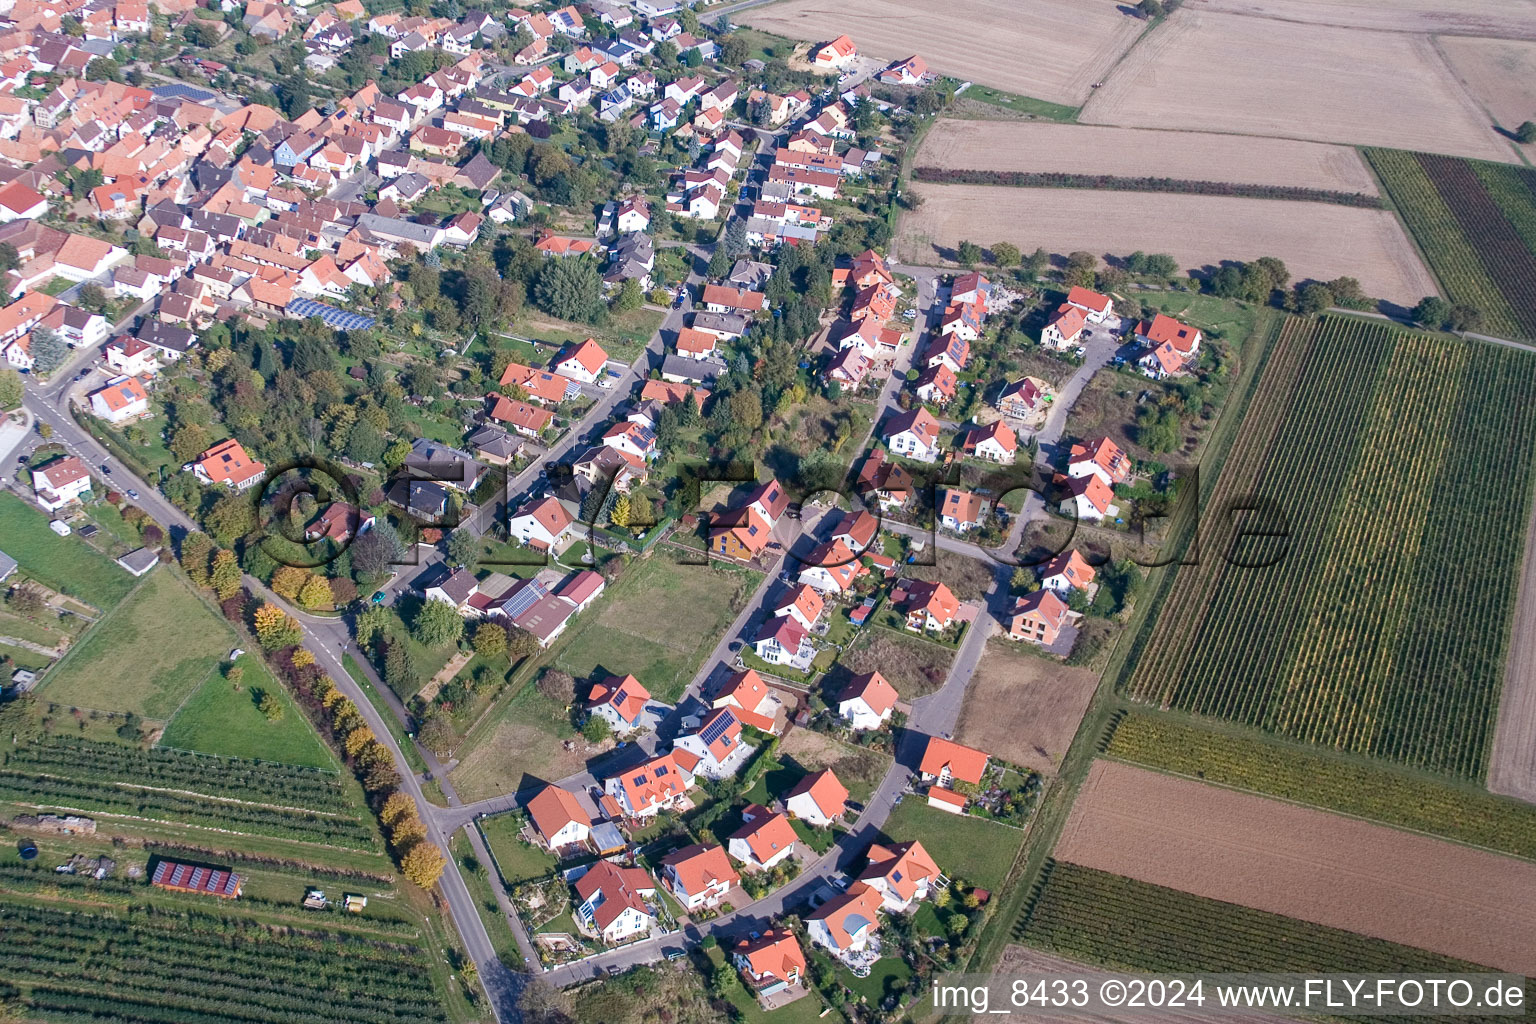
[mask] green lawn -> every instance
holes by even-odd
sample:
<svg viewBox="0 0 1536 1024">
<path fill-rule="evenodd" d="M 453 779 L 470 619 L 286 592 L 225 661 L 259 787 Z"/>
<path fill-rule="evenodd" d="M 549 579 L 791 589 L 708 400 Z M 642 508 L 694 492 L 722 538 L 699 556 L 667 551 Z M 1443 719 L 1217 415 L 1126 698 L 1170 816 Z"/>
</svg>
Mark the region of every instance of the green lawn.
<svg viewBox="0 0 1536 1024">
<path fill-rule="evenodd" d="M 855 978 L 847 968 L 839 967 L 838 979 L 855 993 L 866 997 L 870 1006 L 877 1007 L 887 994 L 903 989 L 912 975 L 911 969 L 898 957 L 884 956 L 874 964 L 867 978 Z"/>
<path fill-rule="evenodd" d="M 554 873 L 559 861 L 547 852 L 523 842 L 518 838 L 519 814 L 499 814 L 483 818 L 480 823 L 487 844 L 508 886 L 525 881 L 546 877 Z"/>
<path fill-rule="evenodd" d="M 76 536 L 59 537 L 48 528 L 48 517 L 10 493 L 0 493 L 0 548 L 17 561 L 26 572 L 43 584 L 85 601 L 105 611 L 116 605 L 135 583 L 135 579 L 110 560 L 95 552 Z"/>
<path fill-rule="evenodd" d="M 818 993 L 813 989 L 792 1003 L 772 1011 L 764 1010 L 755 998 L 738 979 L 738 983 L 730 986 L 724 993 L 726 999 L 739 1011 L 740 1019 L 747 1024 L 809 1024 L 822 1020 L 820 1016 L 826 1005 Z M 725 962 L 724 952 L 718 947 L 707 950 L 707 956 L 712 966 L 717 967 Z"/>
<path fill-rule="evenodd" d="M 145 576 L 137 589 L 67 653 L 40 692 L 44 698 L 57 703 L 109 711 L 133 712 L 150 719 L 168 720 L 187 697 L 203 683 L 236 644 L 236 634 L 169 570 L 162 567 Z"/>
<path fill-rule="evenodd" d="M 233 757 L 251 758 L 333 769 L 338 765 L 299 710 L 257 656 L 245 655 L 238 661 L 245 669 L 239 693 L 220 672 L 214 671 L 196 692 L 189 697 L 167 727 L 159 745 Z M 274 693 L 285 709 L 281 719 L 270 723 L 256 705 L 262 693 Z"/>
<path fill-rule="evenodd" d="M 450 853 L 460 866 L 461 873 L 497 955 L 504 963 L 515 968 L 522 960 L 509 924 L 497 901 L 493 887 L 498 884 L 492 876 L 490 866 L 478 863 L 469 837 L 462 831 L 455 834 L 450 841 Z"/>
<path fill-rule="evenodd" d="M 52 663 L 52 659 L 27 649 L 0 643 L 0 658 L 10 658 L 14 663 L 16 668 L 34 671 L 45 669 Z"/>
<path fill-rule="evenodd" d="M 892 842 L 920 841 L 946 876 L 996 891 L 1004 883 L 1023 838 L 1023 831 L 982 819 L 956 815 L 927 806 L 925 798 L 919 795 L 909 795 L 887 820 L 882 830 Z"/>
<path fill-rule="evenodd" d="M 1058 121 L 1073 121 L 1078 113 L 1077 108 L 1024 96 L 974 84 L 963 93 L 962 97 L 1015 112 Z"/>
</svg>

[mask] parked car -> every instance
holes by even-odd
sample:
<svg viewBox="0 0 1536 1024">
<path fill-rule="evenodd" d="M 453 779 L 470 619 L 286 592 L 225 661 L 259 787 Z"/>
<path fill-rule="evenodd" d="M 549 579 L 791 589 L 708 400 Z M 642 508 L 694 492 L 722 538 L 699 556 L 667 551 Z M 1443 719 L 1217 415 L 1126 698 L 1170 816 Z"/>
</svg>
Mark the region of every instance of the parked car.
<svg viewBox="0 0 1536 1024">
<path fill-rule="evenodd" d="M 126 491 L 127 497 L 133 500 L 138 500 L 140 496 L 136 490 L 131 488 Z"/>
</svg>

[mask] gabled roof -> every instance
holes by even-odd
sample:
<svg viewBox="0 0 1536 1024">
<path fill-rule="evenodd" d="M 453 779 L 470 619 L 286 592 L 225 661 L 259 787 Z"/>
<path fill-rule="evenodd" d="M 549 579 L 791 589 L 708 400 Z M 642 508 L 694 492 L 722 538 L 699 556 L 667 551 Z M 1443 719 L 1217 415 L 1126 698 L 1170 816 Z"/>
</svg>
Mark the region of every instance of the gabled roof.
<svg viewBox="0 0 1536 1024">
<path fill-rule="evenodd" d="M 1069 456 L 1069 466 L 1077 465 L 1084 462 L 1092 462 L 1117 482 L 1122 482 L 1129 477 L 1131 466 L 1128 456 L 1114 441 L 1106 436 L 1072 445 Z"/>
<path fill-rule="evenodd" d="M 894 417 L 888 421 L 884 435 L 887 439 L 909 431 L 927 446 L 932 446 L 937 443 L 940 431 L 940 426 L 936 418 L 924 408 L 918 408 Z"/>
<path fill-rule="evenodd" d="M 238 485 L 265 472 L 265 464 L 252 459 L 237 440 L 227 439 L 206 450 L 195 461 L 214 484 L 227 482 Z"/>
<path fill-rule="evenodd" d="M 980 522 L 983 500 L 981 496 L 973 492 L 956 489 L 943 489 L 940 498 L 940 515 L 954 519 L 959 524 L 976 524 Z"/>
<path fill-rule="evenodd" d="M 792 977 L 805 975 L 807 964 L 804 954 L 794 935 L 785 930 L 769 928 L 759 938 L 742 940 L 735 948 L 735 954 L 745 959 L 752 974 L 758 977 L 770 976 L 787 981 Z"/>
<path fill-rule="evenodd" d="M 790 609 L 797 610 L 806 621 L 815 622 L 824 608 L 824 601 L 816 590 L 808 585 L 800 584 L 788 593 L 775 610 L 775 616 L 788 614 Z"/>
<path fill-rule="evenodd" d="M 826 769 L 804 776 L 785 796 L 786 801 L 801 795 L 808 795 L 825 816 L 835 819 L 844 812 L 849 793 L 831 769 Z"/>
<path fill-rule="evenodd" d="M 965 450 L 972 451 L 980 444 L 987 441 L 994 441 L 1006 452 L 1015 452 L 1017 448 L 1017 438 L 1015 432 L 1002 420 L 997 420 L 992 423 L 982 427 L 975 428 L 968 432 L 964 445 Z"/>
<path fill-rule="evenodd" d="M 548 840 L 569 823 L 574 822 L 590 827 L 592 821 L 573 793 L 554 785 L 548 785 L 528 801 L 526 809 L 536 829 Z"/>
<path fill-rule="evenodd" d="M 1072 305 L 1080 306 L 1093 311 L 1102 312 L 1110 308 L 1111 300 L 1106 296 L 1083 287 L 1075 286 L 1068 291 L 1067 302 Z"/>
<path fill-rule="evenodd" d="M 1067 492 L 1072 498 L 1085 497 L 1101 515 L 1107 515 L 1112 504 L 1113 492 L 1099 476 L 1091 474 L 1083 477 L 1067 480 Z"/>
<path fill-rule="evenodd" d="M 857 699 L 861 699 L 874 714 L 881 715 L 893 708 L 898 699 L 898 693 L 879 671 L 873 671 L 869 673 L 854 676 L 838 696 L 839 702 Z"/>
<path fill-rule="evenodd" d="M 1183 355 L 1191 354 L 1200 338 L 1200 331 L 1162 313 L 1157 313 L 1151 322 L 1141 322 L 1137 332 L 1154 345 L 1170 344 Z"/>
<path fill-rule="evenodd" d="M 972 784 L 980 783 L 989 755 L 979 750 L 939 737 L 930 737 L 919 766 L 920 773 L 937 777 L 947 767 L 953 779 Z"/>
<path fill-rule="evenodd" d="M 729 885 L 737 883 L 741 877 L 731 866 L 725 849 L 717 844 L 694 844 L 675 851 L 663 858 L 662 867 L 670 869 L 677 887 L 690 896 L 704 892 L 712 886 L 722 883 Z"/>
<path fill-rule="evenodd" d="M 713 284 L 709 284 L 704 287 L 702 295 L 702 303 L 706 305 L 714 304 L 724 306 L 728 308 L 755 312 L 764 308 L 765 302 L 764 293 L 744 288 L 735 288 Z"/>
<path fill-rule="evenodd" d="M 588 338 L 572 349 L 564 349 L 556 358 L 553 365 L 558 366 L 573 360 L 580 365 L 590 374 L 595 375 L 601 371 L 607 362 L 607 354 L 594 338 Z"/>
<path fill-rule="evenodd" d="M 759 805 L 753 804 L 743 809 L 744 825 L 730 836 L 730 840 L 741 839 L 745 841 L 754 858 L 760 863 L 765 863 L 783 850 L 792 846 L 798 840 L 788 816 L 782 813 L 774 813 Z"/>
<path fill-rule="evenodd" d="M 1027 594 L 1020 598 L 1013 611 L 1014 620 L 1025 616 L 1059 627 L 1068 621 L 1069 606 L 1054 591 L 1043 588 Z"/>
<path fill-rule="evenodd" d="M 648 916 L 653 916 L 639 893 L 655 890 L 655 883 L 643 869 L 632 867 L 622 867 L 609 861 L 598 861 L 573 884 L 578 897 L 585 902 L 601 891 L 602 899 L 593 910 L 593 918 L 599 929 L 605 929 L 627 909 L 632 909 Z"/>
<path fill-rule="evenodd" d="M 919 882 L 925 879 L 931 881 L 939 877 L 941 871 L 919 841 L 914 840 L 892 846 L 872 844 L 868 852 L 869 864 L 860 877 L 861 881 L 883 880 L 886 887 L 904 901 L 909 900 L 916 894 Z"/>
<path fill-rule="evenodd" d="M 611 676 L 594 686 L 588 698 L 588 707 L 593 708 L 606 705 L 612 708 L 624 722 L 632 724 L 637 721 L 651 695 L 645 687 L 632 675 L 621 677 Z"/>
<path fill-rule="evenodd" d="M 833 898 L 805 918 L 807 922 L 821 921 L 825 925 L 832 940 L 840 950 L 849 948 L 856 934 L 865 929 L 873 930 L 878 927 L 877 916 L 883 901 L 878 891 L 865 883 L 857 881 L 849 885 L 847 891 Z"/>
<path fill-rule="evenodd" d="M 1080 590 L 1085 589 L 1092 583 L 1096 575 L 1096 571 L 1075 548 L 1058 555 L 1042 566 L 1039 571 L 1042 578 L 1047 579 L 1057 576 L 1062 576 L 1075 588 Z"/>
<path fill-rule="evenodd" d="M 575 521 L 570 513 L 560 501 L 551 496 L 546 496 L 521 508 L 515 513 L 514 518 L 520 518 L 524 516 L 531 516 L 545 528 L 551 536 L 558 536 Z"/>
</svg>

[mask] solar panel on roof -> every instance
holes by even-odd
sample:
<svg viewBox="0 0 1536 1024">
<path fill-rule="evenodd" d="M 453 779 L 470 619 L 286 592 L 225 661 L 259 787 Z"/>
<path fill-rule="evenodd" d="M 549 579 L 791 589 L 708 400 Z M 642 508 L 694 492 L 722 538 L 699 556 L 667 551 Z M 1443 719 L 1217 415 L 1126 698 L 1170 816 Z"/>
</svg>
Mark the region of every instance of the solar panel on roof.
<svg viewBox="0 0 1536 1024">
<path fill-rule="evenodd" d="M 719 716 L 712 722 L 708 724 L 701 733 L 701 739 L 707 745 L 711 745 L 724 733 L 735 720 L 730 714 L 726 713 Z"/>
<path fill-rule="evenodd" d="M 544 585 L 536 581 L 530 581 L 508 600 L 503 606 L 503 613 L 509 618 L 516 619 L 549 593 Z"/>
</svg>

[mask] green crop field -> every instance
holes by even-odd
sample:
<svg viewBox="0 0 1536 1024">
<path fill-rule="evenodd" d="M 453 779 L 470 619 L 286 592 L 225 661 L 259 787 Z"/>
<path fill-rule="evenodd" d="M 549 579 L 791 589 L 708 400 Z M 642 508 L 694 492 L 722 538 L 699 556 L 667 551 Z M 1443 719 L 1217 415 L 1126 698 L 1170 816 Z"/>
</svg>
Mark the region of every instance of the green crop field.
<svg viewBox="0 0 1536 1024">
<path fill-rule="evenodd" d="M 259 658 L 247 655 L 239 660 L 245 671 L 239 692 L 222 674 L 215 672 L 182 705 L 160 739 L 161 746 L 233 757 L 251 758 L 334 770 L 339 765 L 281 686 L 273 678 Z M 266 692 L 275 695 L 285 710 L 278 721 L 269 721 L 258 707 L 258 701 Z"/>
<path fill-rule="evenodd" d="M 41 736 L 7 750 L 0 764 L 0 800 L 26 807 L 124 815 L 161 822 L 372 851 L 379 847 L 377 832 L 353 800 L 341 775 L 308 768 L 194 754 L 166 749 L 141 750 L 121 744 Z"/>
<path fill-rule="evenodd" d="M 1171 716 L 1132 711 L 1117 724 L 1104 750 L 1110 757 L 1218 784 L 1318 806 L 1367 819 L 1433 834 L 1536 860 L 1536 807 L 1492 795 L 1469 783 L 1457 784 L 1391 765 L 1303 746 L 1245 731 L 1241 734 L 1204 728 Z"/>
<path fill-rule="evenodd" d="M 237 642 L 234 632 L 171 572 L 162 568 L 144 578 L 129 600 L 122 603 L 69 652 L 40 689 L 39 696 L 56 704 L 134 713 L 149 719 L 166 720 L 210 675 Z"/>
<path fill-rule="evenodd" d="M 1484 331 L 1513 338 L 1536 338 L 1536 170 L 1438 155 L 1371 149 L 1365 154 L 1451 300 L 1476 307 L 1484 314 Z"/>
<path fill-rule="evenodd" d="M 1536 354 L 1498 345 L 1466 342 L 1348 318 L 1286 324 L 1217 486 L 1202 507 L 1201 564 L 1180 568 L 1150 631 L 1136 639 L 1124 689 L 1137 700 L 1239 723 L 1290 738 L 1474 779 L 1483 777 L 1503 669 L 1513 604 L 1532 494 L 1532 447 L 1536 442 Z M 1233 514 L 1257 497 L 1260 511 Z"/>
<path fill-rule="evenodd" d="M 0 493 L 0 548 L 16 560 L 25 571 L 43 584 L 80 599 L 104 611 L 113 607 L 135 584 L 133 577 L 75 536 L 59 537 L 48 528 L 48 518 L 10 493 Z"/>
<path fill-rule="evenodd" d="M 312 924 L 302 929 L 276 929 L 209 908 L 205 911 L 133 907 L 98 913 L 16 903 L 0 904 L 0 929 L 7 937 L 0 955 L 0 998 L 15 999 L 23 1019 L 65 1021 L 176 1022 L 219 1024 L 258 1020 L 310 1024 L 428 1022 L 445 1020 L 442 1000 L 430 984 L 430 955 L 410 939 L 377 937 Z"/>
<path fill-rule="evenodd" d="M 1158 972 L 1309 972 L 1388 973 L 1481 971 L 1485 968 L 1422 950 L 1182 892 L 1062 862 L 1048 865 L 1042 888 L 1014 931 L 1024 943 L 1076 960 L 1112 968 Z"/>
</svg>

